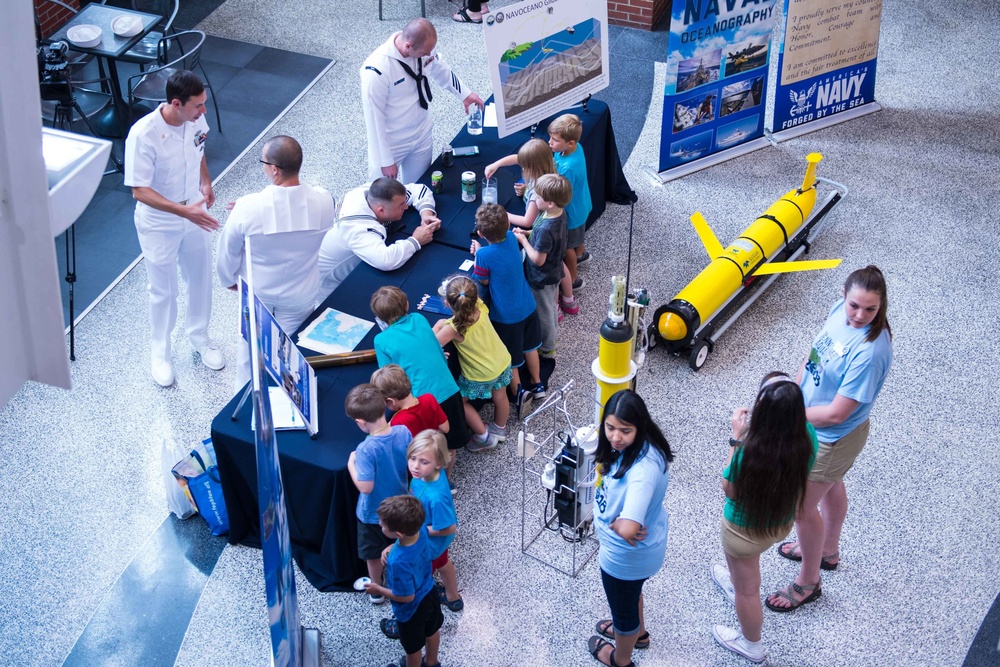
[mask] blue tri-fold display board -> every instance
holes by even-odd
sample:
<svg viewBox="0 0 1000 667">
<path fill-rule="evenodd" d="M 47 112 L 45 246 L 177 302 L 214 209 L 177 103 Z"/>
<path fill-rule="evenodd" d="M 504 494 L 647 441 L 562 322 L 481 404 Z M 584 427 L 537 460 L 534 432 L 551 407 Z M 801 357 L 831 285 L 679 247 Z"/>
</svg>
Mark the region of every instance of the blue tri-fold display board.
<svg viewBox="0 0 1000 667">
<path fill-rule="evenodd" d="M 659 172 L 672 170 L 763 137 L 772 32 L 777 20 L 777 0 L 673 0 L 672 7 L 659 164 Z"/>
</svg>

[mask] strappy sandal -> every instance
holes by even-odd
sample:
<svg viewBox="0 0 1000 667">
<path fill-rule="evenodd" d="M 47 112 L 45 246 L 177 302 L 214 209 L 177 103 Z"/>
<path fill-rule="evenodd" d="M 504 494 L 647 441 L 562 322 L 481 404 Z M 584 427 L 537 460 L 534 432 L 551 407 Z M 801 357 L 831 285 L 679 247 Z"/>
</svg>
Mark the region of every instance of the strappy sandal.
<svg viewBox="0 0 1000 667">
<path fill-rule="evenodd" d="M 781 613 L 793 611 L 803 605 L 814 601 L 820 597 L 822 593 L 821 588 L 821 581 L 816 584 L 803 586 L 793 582 L 789 586 L 774 592 L 772 595 L 782 598 L 790 603 L 788 607 L 774 605 L 770 600 L 770 595 L 765 601 L 766 606 L 773 611 Z M 792 594 L 793 592 L 801 596 L 801 599 L 796 599 Z"/>
<path fill-rule="evenodd" d="M 780 556 L 792 561 L 801 562 L 801 548 L 798 542 L 792 542 L 791 541 L 781 543 L 777 550 Z M 839 564 L 839 552 L 835 552 L 834 554 L 821 557 L 820 569 L 828 571 L 832 571 L 836 570 Z"/>
<path fill-rule="evenodd" d="M 613 630 L 613 622 L 610 618 L 596 622 L 595 631 L 602 636 L 611 639 L 615 638 Z M 634 647 L 637 649 L 647 649 L 650 644 L 650 637 L 648 631 L 638 637 Z"/>
<path fill-rule="evenodd" d="M 452 15 L 452 20 L 459 23 L 482 24 L 482 19 L 474 19 L 469 15 L 466 7 L 464 7 L 456 13 Z"/>
<path fill-rule="evenodd" d="M 634 662 L 630 662 L 626 665 L 618 665 L 615 659 L 615 650 L 613 647 L 609 657 L 610 662 L 606 663 L 599 658 L 599 654 L 602 649 L 607 646 L 615 646 L 610 642 L 606 641 L 602 638 L 598 636 L 592 636 L 588 641 L 588 649 L 592 656 L 600 662 L 609 667 L 635 667 Z"/>
</svg>

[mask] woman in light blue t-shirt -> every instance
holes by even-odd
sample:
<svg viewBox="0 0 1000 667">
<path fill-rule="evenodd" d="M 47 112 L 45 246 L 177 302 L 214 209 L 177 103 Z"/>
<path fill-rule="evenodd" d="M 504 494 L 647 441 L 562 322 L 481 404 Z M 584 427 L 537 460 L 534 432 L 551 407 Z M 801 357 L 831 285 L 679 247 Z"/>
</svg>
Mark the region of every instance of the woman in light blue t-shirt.
<svg viewBox="0 0 1000 667">
<path fill-rule="evenodd" d="M 660 429 L 653 421 L 643 400 L 633 390 L 621 390 L 607 401 L 600 430 L 596 458 L 599 473 L 595 498 L 595 525 L 600 544 L 599 560 L 603 585 L 612 613 L 612 619 L 598 621 L 594 630 L 599 634 L 589 638 L 588 648 L 594 657 L 606 666 L 629 667 L 633 648 L 647 648 L 651 640 L 644 626 L 642 588 L 644 581 L 661 569 L 665 554 L 668 529 L 668 514 L 662 505 L 668 484 L 668 465 L 674 459 L 669 444 Z M 601 637 L 614 638 L 614 645 Z"/>
<path fill-rule="evenodd" d="M 886 313 L 888 305 L 885 277 L 877 267 L 871 265 L 850 273 L 844 285 L 841 300 L 834 304 L 797 377 L 805 399 L 807 420 L 815 427 L 819 445 L 801 509 L 797 514 L 795 524 L 798 541 L 779 544 L 778 555 L 802 563 L 799 574 L 792 583 L 767 597 L 766 604 L 769 609 L 780 612 L 789 612 L 818 598 L 821 591 L 820 570 L 835 570 L 840 562 L 839 541 L 848 506 L 844 477 L 867 442 L 870 411 L 885 382 L 892 360 L 892 336 Z"/>
</svg>

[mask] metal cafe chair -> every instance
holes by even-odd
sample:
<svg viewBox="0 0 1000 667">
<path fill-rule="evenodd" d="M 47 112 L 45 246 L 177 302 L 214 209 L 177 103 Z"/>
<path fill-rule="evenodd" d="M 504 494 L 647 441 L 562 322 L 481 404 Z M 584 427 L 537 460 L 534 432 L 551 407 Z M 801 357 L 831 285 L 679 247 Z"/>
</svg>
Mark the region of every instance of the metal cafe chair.
<svg viewBox="0 0 1000 667">
<path fill-rule="evenodd" d="M 49 35 L 42 35 L 42 27 L 38 17 L 38 12 L 46 7 L 46 5 L 54 5 L 75 14 L 79 13 L 79 9 L 59 0 L 37 0 L 35 3 L 35 13 L 34 17 L 36 33 L 36 41 L 41 41 L 43 37 L 49 37 Z M 76 73 L 94 59 L 94 56 L 76 51 L 71 48 L 66 55 L 67 63 L 71 73 Z"/>
<path fill-rule="evenodd" d="M 157 62 L 157 51 L 160 40 L 169 34 L 176 34 L 173 24 L 179 9 L 179 0 L 101 0 L 102 4 L 127 8 L 137 11 L 161 16 L 162 20 L 134 46 L 115 60 L 137 64 L 142 69 Z"/>
<path fill-rule="evenodd" d="M 200 30 L 191 30 L 164 36 L 158 43 L 156 65 L 145 71 L 129 77 L 127 82 L 128 104 L 130 114 L 137 101 L 166 102 L 166 83 L 170 76 L 178 71 L 199 69 L 209 92 L 215 109 L 219 131 L 221 132 L 221 120 L 215 94 L 207 75 L 201 64 L 201 51 L 207 35 Z"/>
</svg>

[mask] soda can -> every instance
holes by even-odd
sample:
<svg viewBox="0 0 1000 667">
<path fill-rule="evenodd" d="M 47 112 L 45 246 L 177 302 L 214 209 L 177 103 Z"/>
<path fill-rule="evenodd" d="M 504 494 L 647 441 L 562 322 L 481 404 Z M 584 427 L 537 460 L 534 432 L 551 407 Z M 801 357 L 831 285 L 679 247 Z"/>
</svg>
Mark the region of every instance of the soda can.
<svg viewBox="0 0 1000 667">
<path fill-rule="evenodd" d="M 431 177 L 431 181 L 432 189 L 433 193 L 438 194 L 443 194 L 443 173 L 440 171 L 433 171 Z"/>
</svg>

